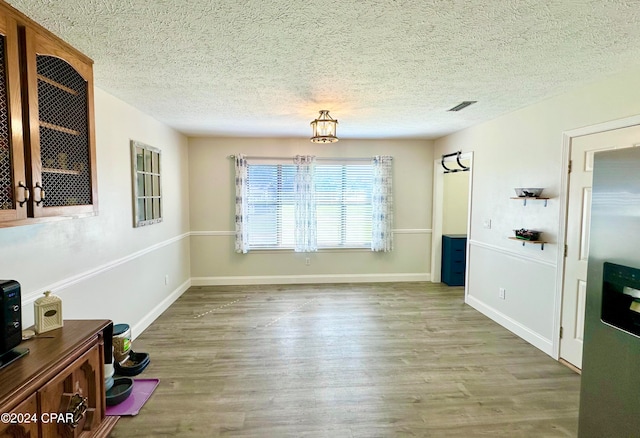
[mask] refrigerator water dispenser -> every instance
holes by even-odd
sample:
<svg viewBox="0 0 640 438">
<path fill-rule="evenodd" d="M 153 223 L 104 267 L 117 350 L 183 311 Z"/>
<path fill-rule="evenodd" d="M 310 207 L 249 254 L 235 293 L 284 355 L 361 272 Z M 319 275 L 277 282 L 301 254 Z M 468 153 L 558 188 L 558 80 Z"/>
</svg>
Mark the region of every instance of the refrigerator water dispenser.
<svg viewBox="0 0 640 438">
<path fill-rule="evenodd" d="M 602 309 L 601 315 L 602 321 L 612 326 L 640 337 L 640 269 L 630 267 L 611 263 L 605 261 L 603 270 Z"/>
</svg>

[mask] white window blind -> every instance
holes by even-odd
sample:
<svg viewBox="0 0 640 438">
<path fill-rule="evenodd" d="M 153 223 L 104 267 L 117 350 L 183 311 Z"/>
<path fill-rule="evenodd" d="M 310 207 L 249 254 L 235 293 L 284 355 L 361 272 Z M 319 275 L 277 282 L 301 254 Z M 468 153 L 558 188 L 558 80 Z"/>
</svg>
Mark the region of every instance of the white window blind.
<svg viewBox="0 0 640 438">
<path fill-rule="evenodd" d="M 247 223 L 250 248 L 294 248 L 294 216 L 295 202 L 294 195 L 296 167 L 292 164 L 249 164 L 247 167 L 248 171 L 247 186 L 248 208 L 248 218 Z"/>
<path fill-rule="evenodd" d="M 318 248 L 333 248 L 338 247 L 349 248 L 369 247 L 371 242 L 372 222 L 372 207 L 371 203 L 372 187 L 372 165 L 365 164 L 320 165 L 316 166 L 315 174 L 316 178 L 317 228 Z"/>
<path fill-rule="evenodd" d="M 373 169 L 370 162 L 364 161 L 360 163 L 316 164 L 314 174 L 317 221 L 318 248 L 362 248 L 370 246 L 372 229 L 372 195 Z M 247 223 L 250 249 L 285 249 L 294 248 L 295 183 L 296 166 L 292 164 L 253 164 L 249 162 L 247 184 L 248 219 Z"/>
</svg>

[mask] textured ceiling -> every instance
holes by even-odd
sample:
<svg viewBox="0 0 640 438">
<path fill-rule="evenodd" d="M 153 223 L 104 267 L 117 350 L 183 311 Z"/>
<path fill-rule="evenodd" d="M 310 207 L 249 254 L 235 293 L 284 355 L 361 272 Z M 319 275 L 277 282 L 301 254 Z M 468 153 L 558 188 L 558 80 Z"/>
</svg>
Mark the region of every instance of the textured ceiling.
<svg viewBox="0 0 640 438">
<path fill-rule="evenodd" d="M 339 120 L 338 136 L 345 138 L 437 138 L 611 74 L 640 66 L 640 1 L 604 0 L 362 0 L 358 1 L 328 0 L 12 0 L 8 2 L 95 60 L 94 74 L 97 86 L 184 133 L 194 135 L 253 136 L 310 136 L 309 122 L 324 108 Z M 459 113 L 446 111 L 463 100 L 479 101 Z"/>
</svg>

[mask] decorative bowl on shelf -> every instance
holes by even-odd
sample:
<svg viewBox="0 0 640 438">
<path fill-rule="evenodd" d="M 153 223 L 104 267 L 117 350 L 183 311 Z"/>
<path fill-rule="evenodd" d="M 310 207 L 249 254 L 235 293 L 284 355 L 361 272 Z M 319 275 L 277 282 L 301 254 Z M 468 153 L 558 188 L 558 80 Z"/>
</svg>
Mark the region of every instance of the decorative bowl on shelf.
<svg viewBox="0 0 640 438">
<path fill-rule="evenodd" d="M 514 230 L 515 234 L 515 237 L 522 240 L 533 241 L 538 241 L 540 237 L 541 232 L 540 231 L 530 230 L 522 228 L 518 230 Z"/>
<path fill-rule="evenodd" d="M 543 190 L 543 188 L 515 188 L 516 195 L 519 197 L 531 197 L 535 198 L 540 197 L 541 194 Z"/>
</svg>

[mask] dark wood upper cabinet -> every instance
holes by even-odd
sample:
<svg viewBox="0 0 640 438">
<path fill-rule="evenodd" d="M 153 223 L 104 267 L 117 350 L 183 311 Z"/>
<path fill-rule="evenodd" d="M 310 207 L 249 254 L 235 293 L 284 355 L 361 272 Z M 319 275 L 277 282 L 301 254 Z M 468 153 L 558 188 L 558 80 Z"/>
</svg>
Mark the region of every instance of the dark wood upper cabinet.
<svg viewBox="0 0 640 438">
<path fill-rule="evenodd" d="M 52 218 L 89 216 L 97 214 L 98 206 L 93 98 L 93 63 L 90 59 L 0 0 L 0 32 L 3 45 L 0 62 L 5 67 L 0 73 L 0 227 L 42 222 Z"/>
</svg>

